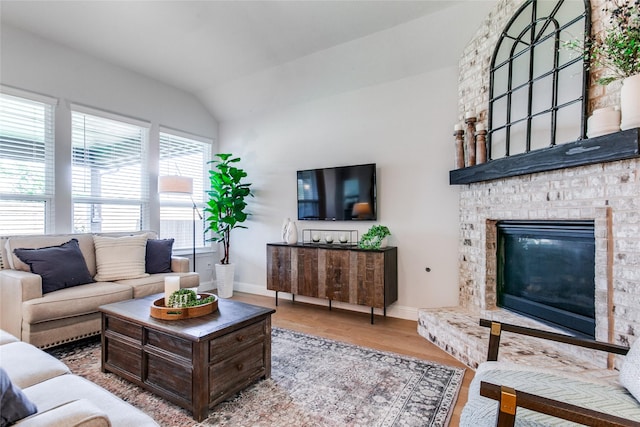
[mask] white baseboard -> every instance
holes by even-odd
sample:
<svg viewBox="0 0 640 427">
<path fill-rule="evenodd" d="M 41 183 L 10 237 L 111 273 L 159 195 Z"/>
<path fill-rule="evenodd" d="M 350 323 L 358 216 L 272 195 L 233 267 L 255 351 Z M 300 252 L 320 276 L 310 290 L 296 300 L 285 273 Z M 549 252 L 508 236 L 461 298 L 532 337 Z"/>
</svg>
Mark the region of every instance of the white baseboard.
<svg viewBox="0 0 640 427">
<path fill-rule="evenodd" d="M 416 321 L 418 320 L 418 308 L 399 305 L 396 303 L 387 309 L 387 316 L 397 318 Z M 267 289 L 260 285 L 238 282 L 234 282 L 234 289 L 235 291 L 258 295 L 269 296 L 275 298 L 275 292 Z M 366 313 L 370 313 L 370 307 L 363 306 L 334 301 L 331 307 L 348 310 Z M 326 299 L 307 297 L 296 295 L 296 301 L 318 305 L 327 306 L 328 303 Z M 293 295 L 287 293 L 278 293 L 278 299 L 291 300 Z M 383 315 L 383 309 L 374 309 L 374 313 L 378 315 Z"/>
</svg>

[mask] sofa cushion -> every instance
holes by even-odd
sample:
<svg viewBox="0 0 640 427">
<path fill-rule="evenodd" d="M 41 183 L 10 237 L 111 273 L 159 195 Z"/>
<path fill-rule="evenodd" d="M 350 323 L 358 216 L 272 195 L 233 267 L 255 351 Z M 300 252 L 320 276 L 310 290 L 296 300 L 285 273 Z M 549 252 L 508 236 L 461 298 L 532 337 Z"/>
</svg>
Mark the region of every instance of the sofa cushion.
<svg viewBox="0 0 640 427">
<path fill-rule="evenodd" d="M 95 277 L 96 281 L 110 281 L 124 279 L 132 279 L 146 276 L 145 269 L 145 262 L 147 234 L 140 234 L 140 235 L 117 237 L 111 237 L 95 235 L 94 240 L 96 255 L 97 273 Z"/>
<path fill-rule="evenodd" d="M 74 238 L 78 240 L 81 251 L 85 259 L 86 264 L 91 275 L 95 275 L 95 254 L 92 234 L 65 234 L 61 235 L 43 235 L 21 236 L 9 236 L 6 243 L 7 258 L 11 258 L 12 269 L 30 272 L 30 267 L 16 256 L 12 251 L 17 248 L 40 248 L 60 245 Z"/>
<path fill-rule="evenodd" d="M 14 252 L 18 258 L 30 266 L 31 272 L 42 276 L 42 290 L 43 294 L 66 288 L 94 282 L 88 270 L 86 263 L 79 246 L 78 240 L 74 238 L 58 246 L 48 247 L 35 249 L 25 248 L 15 248 Z"/>
<path fill-rule="evenodd" d="M 131 287 L 133 292 L 133 298 L 141 298 L 150 295 L 164 292 L 164 278 L 168 276 L 180 276 L 180 288 L 194 288 L 199 286 L 199 275 L 193 272 L 187 273 L 171 273 L 164 273 L 154 274 L 147 277 L 137 279 L 119 280 L 115 282 L 119 284 Z"/>
<path fill-rule="evenodd" d="M 21 341 L 18 338 L 11 334 L 3 330 L 0 330 L 0 345 L 2 345 L 13 342 L 16 342 Z"/>
<path fill-rule="evenodd" d="M 52 356 L 30 344 L 23 342 L 16 342 L 0 346 L 0 359 L 3 367 L 6 371 L 14 384 L 22 388 L 25 388 L 54 377 L 65 374 L 70 372 L 66 365 Z"/>
<path fill-rule="evenodd" d="M 131 287 L 108 282 L 97 282 L 81 286 L 63 289 L 23 303 L 22 310 L 23 321 L 31 324 L 58 319 L 68 318 L 80 315 L 97 312 L 99 305 L 131 299 L 133 295 Z"/>
<path fill-rule="evenodd" d="M 148 239 L 146 246 L 145 267 L 146 273 L 152 274 L 157 273 L 168 273 L 172 271 L 171 267 L 172 247 L 174 243 L 174 239 Z"/>
<path fill-rule="evenodd" d="M 86 399 L 108 415 L 113 426 L 132 426 L 141 427 L 158 425 L 151 417 L 95 384 L 83 378 L 73 375 L 63 375 L 23 389 L 24 394 L 35 403 L 41 412 L 80 399 Z"/>
<path fill-rule="evenodd" d="M 625 356 L 624 361 L 620 370 L 620 382 L 640 403 L 640 339 L 636 339 L 626 356 Z"/>
<path fill-rule="evenodd" d="M 10 425 L 15 422 L 37 412 L 36 405 L 27 398 L 19 387 L 13 384 L 6 371 L 0 367 L 0 426 L 4 427 Z"/>
<path fill-rule="evenodd" d="M 22 427 L 62 426 L 85 427 L 111 427 L 108 415 L 86 399 L 79 399 L 67 403 L 49 410 L 41 412 L 22 420 L 18 426 Z"/>
</svg>

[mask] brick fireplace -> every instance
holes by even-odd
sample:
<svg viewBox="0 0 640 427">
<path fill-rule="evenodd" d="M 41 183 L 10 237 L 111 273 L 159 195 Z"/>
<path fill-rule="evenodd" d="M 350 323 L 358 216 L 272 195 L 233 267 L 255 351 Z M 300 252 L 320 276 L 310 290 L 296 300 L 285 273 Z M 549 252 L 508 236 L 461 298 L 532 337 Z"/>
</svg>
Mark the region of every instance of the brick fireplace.
<svg viewBox="0 0 640 427">
<path fill-rule="evenodd" d="M 595 246 L 595 334 L 597 339 L 627 345 L 633 342 L 640 330 L 640 159 L 636 158 L 605 162 L 461 185 L 459 200 L 460 229 L 459 250 L 459 306 L 455 308 L 420 310 L 418 332 L 472 367 L 484 360 L 485 343 L 472 343 L 478 336 L 478 329 L 468 326 L 482 316 L 528 325 L 532 323 L 496 308 L 496 222 L 504 220 L 586 220 L 594 222 Z M 478 111 L 480 120 L 486 120 L 489 78 L 488 66 L 499 32 L 523 1 L 500 0 L 465 51 L 460 63 L 460 119 L 467 110 Z M 618 86 L 603 87 L 591 84 L 589 96 L 589 111 L 602 106 L 618 104 Z M 597 31 L 603 18 L 601 0 L 593 0 L 592 5 L 593 28 Z M 604 368 L 606 359 L 602 358 L 595 363 Z"/>
</svg>

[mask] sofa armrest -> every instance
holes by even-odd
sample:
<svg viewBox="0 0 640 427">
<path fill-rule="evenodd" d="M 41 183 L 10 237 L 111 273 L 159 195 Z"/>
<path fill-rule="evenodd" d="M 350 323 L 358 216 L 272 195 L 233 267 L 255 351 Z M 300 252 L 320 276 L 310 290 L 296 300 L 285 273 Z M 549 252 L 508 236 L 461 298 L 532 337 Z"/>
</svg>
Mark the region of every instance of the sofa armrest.
<svg viewBox="0 0 640 427">
<path fill-rule="evenodd" d="M 171 259 L 171 268 L 172 272 L 181 273 L 185 273 L 190 271 L 190 262 L 188 258 L 182 257 L 172 256 Z"/>
<path fill-rule="evenodd" d="M 480 319 L 480 326 L 491 328 L 490 335 L 487 359 L 489 361 L 497 361 L 501 334 L 504 331 L 563 343 L 591 349 L 603 351 L 615 354 L 626 355 L 630 348 L 614 344 L 583 338 L 579 338 L 567 335 L 504 323 L 484 319 Z"/>
<path fill-rule="evenodd" d="M 638 426 L 637 421 L 630 420 L 563 402 L 490 383 L 481 381 L 480 386 L 480 395 L 498 401 L 498 413 L 496 425 L 500 427 L 514 427 L 517 409 L 519 407 L 585 425 L 602 426 Z"/>
<path fill-rule="evenodd" d="M 20 421 L 18 425 L 22 427 L 34 427 L 38 426 L 59 427 L 110 427 L 111 424 L 107 415 L 88 400 L 83 399 L 72 401 L 45 411 L 37 413 Z"/>
<path fill-rule="evenodd" d="M 42 297 L 42 280 L 41 276 L 28 272 L 18 270 L 6 269 L 0 271 L 0 328 L 19 338 L 23 335 L 21 334 L 22 326 L 22 303 L 29 300 Z"/>
</svg>

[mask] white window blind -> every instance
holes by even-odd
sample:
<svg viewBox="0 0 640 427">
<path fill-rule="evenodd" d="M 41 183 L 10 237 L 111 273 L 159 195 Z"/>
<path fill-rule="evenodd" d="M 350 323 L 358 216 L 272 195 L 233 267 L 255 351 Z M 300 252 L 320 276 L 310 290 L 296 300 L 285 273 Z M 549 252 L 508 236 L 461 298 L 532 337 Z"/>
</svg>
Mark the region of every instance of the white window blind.
<svg viewBox="0 0 640 427">
<path fill-rule="evenodd" d="M 212 142 L 203 138 L 191 137 L 167 130 L 161 130 L 160 135 L 160 151 L 159 176 L 175 175 L 193 178 L 193 193 L 191 197 L 187 194 L 160 194 L 160 236 L 164 238 L 175 238 L 174 249 L 193 248 L 193 238 L 194 216 L 193 205 L 197 208 L 195 215 L 195 247 L 199 248 L 207 245 L 204 233 L 204 222 L 198 214 L 202 215 L 206 196 L 205 192 L 208 188 L 208 162 L 211 158 Z"/>
<path fill-rule="evenodd" d="M 107 118 L 80 111 L 72 111 L 72 178 L 73 224 L 75 232 L 98 232 L 131 231 L 144 229 L 148 221 L 148 185 L 146 161 L 146 151 L 148 136 L 148 128 L 131 122 L 125 118 L 117 121 L 112 114 Z"/>
<path fill-rule="evenodd" d="M 54 190 L 54 105 L 0 92 L 0 235 L 23 234 L 38 234 L 45 233 L 52 222 L 52 205 Z"/>
</svg>

